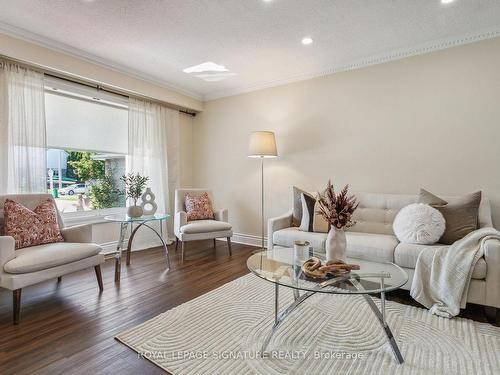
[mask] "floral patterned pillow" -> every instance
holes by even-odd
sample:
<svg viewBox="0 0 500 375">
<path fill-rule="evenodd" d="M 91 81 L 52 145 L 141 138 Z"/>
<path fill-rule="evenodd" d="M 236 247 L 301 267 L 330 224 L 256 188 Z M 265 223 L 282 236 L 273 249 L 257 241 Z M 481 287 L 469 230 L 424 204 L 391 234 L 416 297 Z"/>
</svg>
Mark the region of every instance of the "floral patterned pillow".
<svg viewBox="0 0 500 375">
<path fill-rule="evenodd" d="M 199 196 L 193 196 L 186 193 L 185 200 L 185 205 L 187 213 L 187 221 L 206 219 L 214 219 L 214 215 L 212 205 L 209 197 L 206 192 Z"/>
<path fill-rule="evenodd" d="M 54 203 L 49 199 L 41 203 L 32 211 L 21 204 L 7 198 L 4 205 L 5 229 L 5 235 L 14 237 L 15 243 L 15 249 L 19 249 L 37 245 L 64 241 L 57 222 L 57 212 Z"/>
</svg>

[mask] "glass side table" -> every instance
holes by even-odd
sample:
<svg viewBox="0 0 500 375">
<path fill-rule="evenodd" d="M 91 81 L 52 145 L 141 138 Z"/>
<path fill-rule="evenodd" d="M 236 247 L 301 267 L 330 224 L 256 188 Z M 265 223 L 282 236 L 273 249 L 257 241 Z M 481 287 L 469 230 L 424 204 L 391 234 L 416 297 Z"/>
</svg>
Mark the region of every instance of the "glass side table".
<svg viewBox="0 0 500 375">
<path fill-rule="evenodd" d="M 130 223 L 131 229 L 131 234 L 128 241 L 128 245 L 126 251 L 126 265 L 130 265 L 130 258 L 133 240 L 139 228 L 144 227 L 148 228 L 155 233 L 160 240 L 164 249 L 167 262 L 167 268 L 163 274 L 167 273 L 170 269 L 170 263 L 168 249 L 165 241 L 163 237 L 163 222 L 168 220 L 170 215 L 162 213 L 155 213 L 157 214 L 138 217 L 134 218 L 130 217 L 125 214 L 117 214 L 105 216 L 104 219 L 108 221 L 120 223 L 120 231 L 115 258 L 115 282 L 120 282 L 121 267 L 121 263 L 123 247 L 124 237 Z M 149 224 L 155 221 L 159 221 L 160 232 L 159 232 Z M 134 223 L 139 225 L 134 227 Z"/>
</svg>

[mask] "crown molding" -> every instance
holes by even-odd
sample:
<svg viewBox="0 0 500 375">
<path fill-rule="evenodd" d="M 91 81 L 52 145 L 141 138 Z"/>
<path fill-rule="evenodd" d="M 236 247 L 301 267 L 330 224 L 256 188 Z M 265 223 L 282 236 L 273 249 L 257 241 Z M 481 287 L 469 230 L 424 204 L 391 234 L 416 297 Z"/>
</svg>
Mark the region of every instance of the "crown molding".
<svg viewBox="0 0 500 375">
<path fill-rule="evenodd" d="M 63 53 L 82 60 L 86 61 L 131 77 L 137 79 L 153 84 L 200 101 L 204 99 L 200 93 L 193 92 L 171 84 L 171 83 L 139 71 L 132 69 L 95 55 L 73 47 L 53 40 L 14 26 L 0 22 L 0 33 L 32 43 L 49 49 L 58 52 Z"/>
<path fill-rule="evenodd" d="M 227 90 L 222 90 L 207 94 L 202 97 L 204 102 L 221 98 L 228 97 L 279 86 L 329 75 L 336 73 L 349 71 L 402 59 L 409 57 L 421 55 L 454 47 L 494 38 L 500 36 L 500 25 L 495 27 L 464 35 L 457 37 L 452 37 L 424 43 L 417 46 L 392 51 L 366 57 L 356 61 L 318 70 L 317 72 L 307 73 L 279 80 L 274 80 L 253 85 L 244 86 Z"/>
</svg>

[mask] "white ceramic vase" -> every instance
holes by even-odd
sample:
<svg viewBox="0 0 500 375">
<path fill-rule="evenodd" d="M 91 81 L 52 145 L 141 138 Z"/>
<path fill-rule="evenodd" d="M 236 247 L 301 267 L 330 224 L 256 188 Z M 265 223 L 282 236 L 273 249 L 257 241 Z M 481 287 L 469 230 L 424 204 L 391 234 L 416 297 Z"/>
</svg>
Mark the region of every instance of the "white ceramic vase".
<svg viewBox="0 0 500 375">
<path fill-rule="evenodd" d="M 141 206 L 133 205 L 134 206 L 129 206 L 127 210 L 127 215 L 130 217 L 135 218 L 139 217 L 143 215 L 143 209 Z"/>
<path fill-rule="evenodd" d="M 152 191 L 151 188 L 147 187 L 141 198 L 142 202 L 141 206 L 143 210 L 143 215 L 153 215 L 156 213 L 157 209 L 157 205 L 155 201 L 155 195 Z M 150 206 L 152 208 L 147 208 Z"/>
<path fill-rule="evenodd" d="M 325 244 L 326 257 L 327 261 L 339 261 L 346 262 L 346 238 L 344 230 L 331 227 L 328 233 Z"/>
</svg>

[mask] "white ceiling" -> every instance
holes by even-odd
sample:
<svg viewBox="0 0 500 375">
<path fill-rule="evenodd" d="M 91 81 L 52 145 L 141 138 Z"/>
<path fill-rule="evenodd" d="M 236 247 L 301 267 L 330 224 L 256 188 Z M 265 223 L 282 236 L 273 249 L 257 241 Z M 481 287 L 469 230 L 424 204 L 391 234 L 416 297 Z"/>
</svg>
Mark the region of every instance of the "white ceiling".
<svg viewBox="0 0 500 375">
<path fill-rule="evenodd" d="M 102 64 L 172 87 L 198 98 L 211 99 L 394 59 L 500 35 L 500 0 L 458 0 L 445 6 L 438 0 L 275 0 L 268 2 L 261 0 L 71 0 L 0 0 L 0 31 L 94 60 Z M 236 75 L 219 82 L 207 82 L 183 72 L 184 68 L 210 61 L 223 65 Z M 303 46 L 300 41 L 305 35 L 314 38 L 313 45 Z"/>
</svg>

